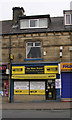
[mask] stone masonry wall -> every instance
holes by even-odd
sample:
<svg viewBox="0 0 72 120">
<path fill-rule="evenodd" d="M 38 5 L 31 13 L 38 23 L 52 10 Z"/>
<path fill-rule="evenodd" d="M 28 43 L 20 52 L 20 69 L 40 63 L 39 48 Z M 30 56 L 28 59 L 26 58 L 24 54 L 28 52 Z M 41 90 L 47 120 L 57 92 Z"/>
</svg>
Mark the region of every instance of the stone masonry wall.
<svg viewBox="0 0 72 120">
<path fill-rule="evenodd" d="M 57 32 L 59 33 L 50 33 L 30 34 L 14 35 L 11 36 L 11 52 L 14 56 L 14 60 L 13 58 L 12 62 L 27 62 L 23 60 L 26 59 L 26 42 L 37 41 L 41 41 L 41 54 L 42 52 L 41 57 L 44 59 L 41 61 L 50 61 L 48 62 L 54 61 L 58 61 L 67 62 L 72 61 L 72 55 L 71 57 L 72 51 L 70 48 L 72 47 L 72 33 L 64 32 L 60 33 L 62 32 Z M 2 39 L 2 62 L 9 62 L 9 36 L 3 36 Z M 61 59 L 60 57 L 60 46 L 63 46 L 62 52 L 63 54 Z M 26 61 L 29 62 L 41 62 L 37 60 L 38 61 Z M 45 50 L 46 54 L 45 57 L 43 54 Z"/>
</svg>

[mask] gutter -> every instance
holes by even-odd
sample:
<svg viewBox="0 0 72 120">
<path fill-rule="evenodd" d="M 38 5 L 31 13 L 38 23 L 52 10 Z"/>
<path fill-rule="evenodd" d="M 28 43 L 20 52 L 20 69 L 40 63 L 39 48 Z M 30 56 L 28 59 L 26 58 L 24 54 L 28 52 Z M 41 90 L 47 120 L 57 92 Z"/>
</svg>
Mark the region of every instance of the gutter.
<svg viewBox="0 0 72 120">
<path fill-rule="evenodd" d="M 33 34 L 38 33 L 49 33 L 62 32 L 72 32 L 72 30 L 61 30 L 57 31 L 41 31 L 37 32 L 39 31 L 33 32 L 25 32 L 21 33 L 20 31 L 20 33 L 16 32 L 18 33 L 13 33 L 1 34 L 0 35 L 1 36 L 13 35 L 17 35 L 20 34 L 18 35 L 25 34 L 31 34 L 35 33 Z"/>
</svg>

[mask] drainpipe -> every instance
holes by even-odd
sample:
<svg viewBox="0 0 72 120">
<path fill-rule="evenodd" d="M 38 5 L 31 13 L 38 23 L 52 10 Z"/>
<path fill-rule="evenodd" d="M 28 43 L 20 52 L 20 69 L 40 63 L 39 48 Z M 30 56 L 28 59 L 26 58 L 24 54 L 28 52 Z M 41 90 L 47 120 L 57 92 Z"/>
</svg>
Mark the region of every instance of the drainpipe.
<svg viewBox="0 0 72 120">
<path fill-rule="evenodd" d="M 8 97 L 10 103 L 11 101 L 11 56 L 10 58 L 11 54 L 11 34 L 9 37 L 9 62 L 10 68 L 9 66 L 10 71 L 9 78 L 9 99 Z"/>
</svg>

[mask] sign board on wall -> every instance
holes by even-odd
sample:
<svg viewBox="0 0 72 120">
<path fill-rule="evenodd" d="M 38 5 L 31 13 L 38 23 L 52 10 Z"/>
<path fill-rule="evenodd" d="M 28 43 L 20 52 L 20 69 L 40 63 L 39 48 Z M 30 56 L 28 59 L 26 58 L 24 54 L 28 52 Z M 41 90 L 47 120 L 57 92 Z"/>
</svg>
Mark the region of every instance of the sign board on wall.
<svg viewBox="0 0 72 120">
<path fill-rule="evenodd" d="M 12 74 L 25 74 L 25 66 L 12 66 Z"/>
<path fill-rule="evenodd" d="M 44 66 L 44 71 L 45 69 L 44 73 L 58 73 L 58 66 Z"/>
<path fill-rule="evenodd" d="M 56 89 L 61 88 L 61 79 L 56 79 L 55 82 L 55 87 Z"/>
<path fill-rule="evenodd" d="M 0 65 L 0 74 L 6 74 L 7 65 Z"/>
<path fill-rule="evenodd" d="M 29 66 L 25 67 L 25 74 L 43 74 L 44 72 L 44 66 Z"/>
<path fill-rule="evenodd" d="M 19 74 L 49 74 L 49 73 L 53 74 L 56 73 L 54 74 L 58 73 L 58 66 L 56 65 L 54 66 L 12 66 L 12 75 Z"/>
<path fill-rule="evenodd" d="M 72 71 L 72 63 L 61 63 L 61 71 Z"/>
<path fill-rule="evenodd" d="M 55 79 L 56 78 L 56 74 L 38 74 L 40 75 L 34 74 L 26 74 L 28 75 L 24 74 L 26 75 L 12 75 L 12 79 Z"/>
</svg>

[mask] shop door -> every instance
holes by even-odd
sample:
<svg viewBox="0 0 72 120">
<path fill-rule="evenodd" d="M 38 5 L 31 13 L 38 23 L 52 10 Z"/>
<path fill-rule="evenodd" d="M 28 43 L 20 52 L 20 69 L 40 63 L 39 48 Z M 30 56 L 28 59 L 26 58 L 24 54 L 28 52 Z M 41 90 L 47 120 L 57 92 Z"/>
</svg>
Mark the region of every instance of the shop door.
<svg viewBox="0 0 72 120">
<path fill-rule="evenodd" d="M 46 100 L 55 100 L 56 99 L 56 95 L 55 84 L 55 80 L 47 80 L 46 83 Z"/>
</svg>

